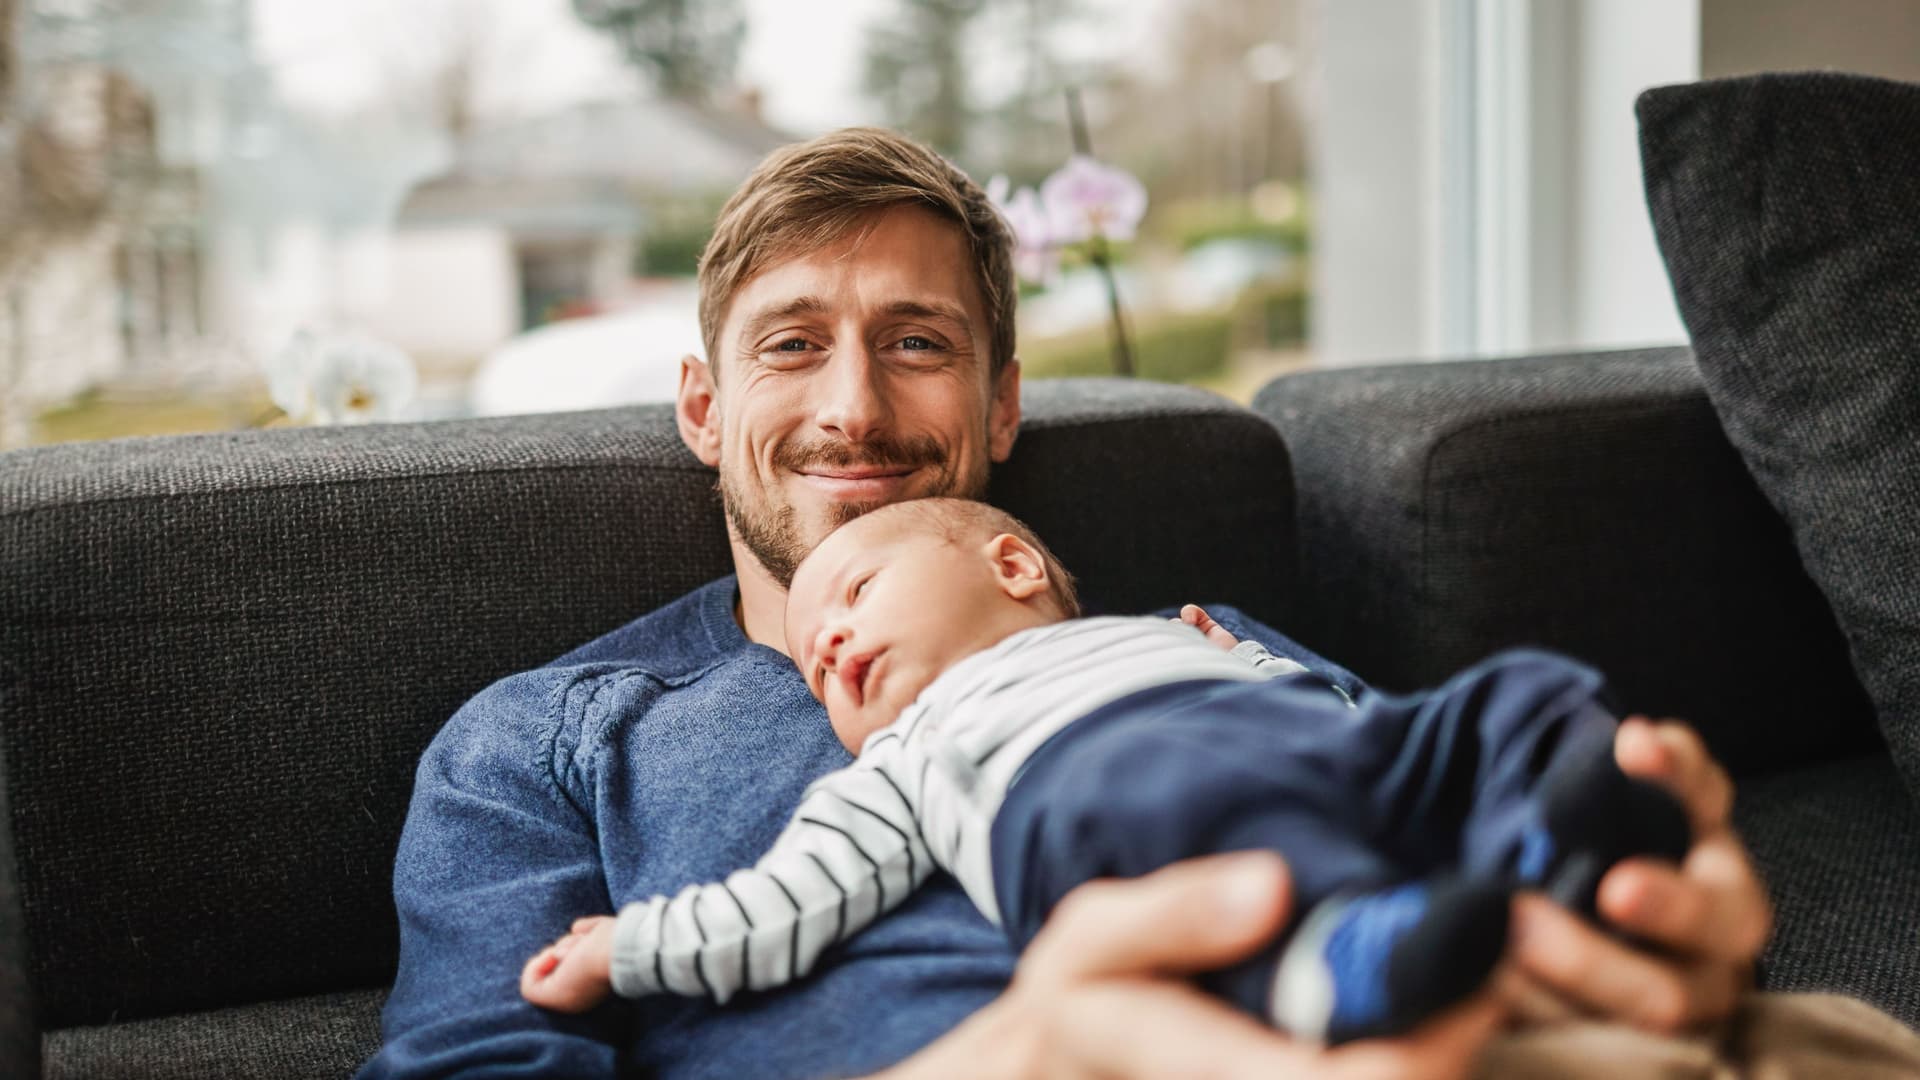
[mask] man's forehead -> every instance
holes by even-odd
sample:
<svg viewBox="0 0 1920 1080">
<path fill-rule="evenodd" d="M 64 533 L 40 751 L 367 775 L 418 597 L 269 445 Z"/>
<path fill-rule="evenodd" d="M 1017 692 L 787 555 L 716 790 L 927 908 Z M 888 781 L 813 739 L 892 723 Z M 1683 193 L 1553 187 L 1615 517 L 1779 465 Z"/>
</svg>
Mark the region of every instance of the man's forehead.
<svg viewBox="0 0 1920 1080">
<path fill-rule="evenodd" d="M 747 320 L 762 312 L 787 307 L 819 313 L 831 307 L 846 285 L 851 285 L 863 306 L 882 311 L 915 304 L 962 313 L 968 322 L 981 317 L 983 310 L 965 237 L 958 225 L 919 207 L 897 206 L 873 214 L 822 245 L 776 253 L 735 289 L 723 321 Z"/>
</svg>

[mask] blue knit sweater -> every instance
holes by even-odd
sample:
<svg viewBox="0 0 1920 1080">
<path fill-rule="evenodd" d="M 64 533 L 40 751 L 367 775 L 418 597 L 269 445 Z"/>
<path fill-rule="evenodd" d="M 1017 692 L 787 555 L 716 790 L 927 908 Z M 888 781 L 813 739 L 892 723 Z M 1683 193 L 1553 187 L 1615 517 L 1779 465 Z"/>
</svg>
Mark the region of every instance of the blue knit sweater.
<svg viewBox="0 0 1920 1080">
<path fill-rule="evenodd" d="M 583 915 L 612 913 L 625 904 L 751 865 L 776 837 L 809 781 L 851 760 L 786 656 L 746 640 L 733 617 L 735 580 L 718 580 L 543 667 L 496 683 L 467 703 L 438 734 L 422 757 L 396 863 L 395 893 L 401 928 L 400 970 L 381 1019 L 385 1044 L 360 1077 L 497 1076 L 823 1077 L 860 1075 L 897 1062 L 938 1037 L 1003 990 L 1015 962 L 1006 942 L 944 874 L 872 929 L 828 953 L 807 981 L 779 992 L 743 995 L 724 1007 L 685 998 L 614 999 L 583 1017 L 554 1014 L 525 1003 L 517 988 L 523 963 Z M 1352 675 L 1223 608 L 1212 612 L 1223 624 L 1358 691 Z"/>
</svg>

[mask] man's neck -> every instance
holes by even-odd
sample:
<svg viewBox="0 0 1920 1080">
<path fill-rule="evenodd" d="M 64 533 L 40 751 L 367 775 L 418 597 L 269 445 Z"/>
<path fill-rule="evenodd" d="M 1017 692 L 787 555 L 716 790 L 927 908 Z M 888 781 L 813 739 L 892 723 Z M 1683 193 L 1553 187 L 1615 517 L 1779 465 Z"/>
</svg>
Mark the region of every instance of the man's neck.
<svg viewBox="0 0 1920 1080">
<path fill-rule="evenodd" d="M 738 598 L 734 614 L 744 634 L 749 640 L 787 654 L 784 621 L 787 592 L 767 571 L 757 558 L 736 537 L 731 544 L 738 585 Z"/>
</svg>

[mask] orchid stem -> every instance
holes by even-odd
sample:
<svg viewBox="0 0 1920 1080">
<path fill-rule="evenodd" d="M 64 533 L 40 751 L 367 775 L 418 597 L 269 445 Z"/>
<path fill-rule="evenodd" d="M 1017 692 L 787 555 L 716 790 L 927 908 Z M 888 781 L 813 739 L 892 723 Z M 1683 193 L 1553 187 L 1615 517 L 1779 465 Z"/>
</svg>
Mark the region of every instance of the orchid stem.
<svg viewBox="0 0 1920 1080">
<path fill-rule="evenodd" d="M 1089 244 L 1089 259 L 1101 274 L 1107 290 L 1111 316 L 1111 336 L 1115 374 L 1125 377 L 1133 377 L 1135 372 L 1125 327 L 1122 306 L 1105 238 L 1096 225 Z M 1077 87 L 1069 87 L 1066 91 L 1071 136 L 1075 153 L 1092 157 L 1090 141 Z"/>
</svg>

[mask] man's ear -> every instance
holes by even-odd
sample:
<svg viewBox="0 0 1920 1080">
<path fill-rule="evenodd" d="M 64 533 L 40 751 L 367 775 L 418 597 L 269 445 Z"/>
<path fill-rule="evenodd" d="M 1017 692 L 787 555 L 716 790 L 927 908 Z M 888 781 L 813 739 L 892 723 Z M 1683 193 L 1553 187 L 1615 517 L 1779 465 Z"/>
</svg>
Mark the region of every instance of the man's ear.
<svg viewBox="0 0 1920 1080">
<path fill-rule="evenodd" d="M 717 404 L 716 388 L 707 364 L 691 353 L 681 359 L 681 373 L 676 402 L 676 416 L 679 432 L 686 446 L 707 466 L 718 467 L 720 455 L 720 414 Z"/>
<path fill-rule="evenodd" d="M 1002 533 L 992 538 L 986 545 L 987 554 L 992 561 L 996 582 L 1010 598 L 1021 601 L 1046 593 L 1051 585 L 1044 560 L 1033 546 L 1019 537 L 1008 533 Z"/>
<path fill-rule="evenodd" d="M 1007 461 L 1016 440 L 1021 416 L 1020 401 L 1020 363 L 1017 356 L 1012 358 L 995 378 L 988 416 L 989 448 L 990 461 L 997 463 Z"/>
</svg>

